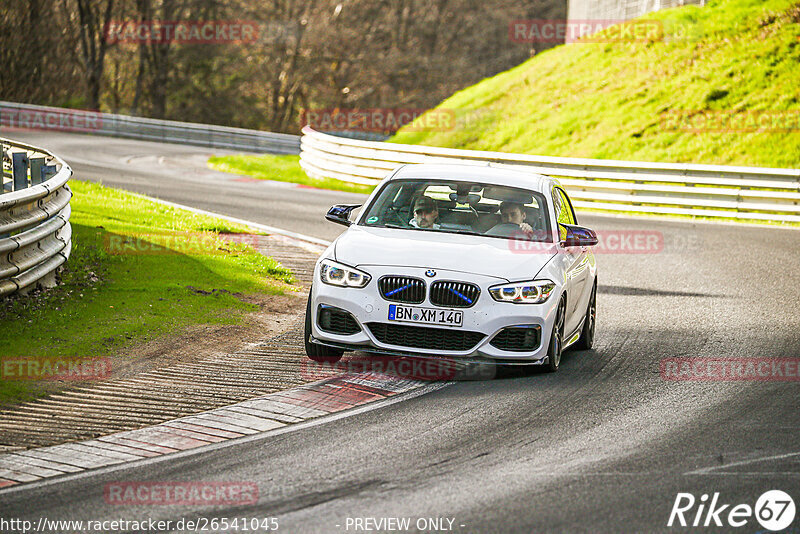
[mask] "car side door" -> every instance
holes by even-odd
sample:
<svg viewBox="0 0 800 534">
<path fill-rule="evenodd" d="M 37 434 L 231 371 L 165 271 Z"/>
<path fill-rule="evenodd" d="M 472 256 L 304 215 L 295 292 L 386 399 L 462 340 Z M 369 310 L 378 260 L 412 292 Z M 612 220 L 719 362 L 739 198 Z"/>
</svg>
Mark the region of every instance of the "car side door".
<svg viewBox="0 0 800 534">
<path fill-rule="evenodd" d="M 587 247 L 565 247 L 564 242 L 566 235 L 566 231 L 560 224 L 577 225 L 577 220 L 570 200 L 565 191 L 560 186 L 554 186 L 551 194 L 556 211 L 559 235 L 559 249 L 564 258 L 565 282 L 567 297 L 567 315 L 565 319 L 565 336 L 571 335 L 580 325 L 586 304 L 584 298 L 589 277 L 589 259 L 590 252 Z M 565 338 L 565 342 L 569 340 Z"/>
</svg>

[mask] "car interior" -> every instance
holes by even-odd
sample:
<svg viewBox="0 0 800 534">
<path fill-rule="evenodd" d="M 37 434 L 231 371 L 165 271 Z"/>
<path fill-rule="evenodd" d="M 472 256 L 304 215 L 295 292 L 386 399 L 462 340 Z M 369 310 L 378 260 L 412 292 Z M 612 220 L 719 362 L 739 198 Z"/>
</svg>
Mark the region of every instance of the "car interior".
<svg viewBox="0 0 800 534">
<path fill-rule="evenodd" d="M 501 202 L 506 201 L 522 204 L 526 215 L 525 221 L 536 231 L 549 232 L 545 211 L 540 206 L 540 201 L 530 193 L 522 190 L 503 186 L 486 186 L 466 183 L 462 184 L 445 185 L 440 182 L 418 182 L 413 184 L 406 184 L 399 188 L 385 207 L 380 219 L 405 227 L 414 218 L 413 207 L 419 198 L 426 196 L 435 201 L 439 215 L 437 221 L 441 229 L 456 232 L 476 232 L 483 235 L 492 230 L 491 236 L 510 237 L 514 234 L 512 225 L 506 228 L 498 227 L 502 223 L 499 209 Z"/>
</svg>

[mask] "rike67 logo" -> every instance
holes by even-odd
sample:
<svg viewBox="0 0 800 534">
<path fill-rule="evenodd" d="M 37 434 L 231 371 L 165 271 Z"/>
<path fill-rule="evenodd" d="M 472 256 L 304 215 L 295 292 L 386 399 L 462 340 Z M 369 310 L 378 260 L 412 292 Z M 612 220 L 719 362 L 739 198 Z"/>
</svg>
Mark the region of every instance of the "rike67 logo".
<svg viewBox="0 0 800 534">
<path fill-rule="evenodd" d="M 795 519 L 796 509 L 795 504 L 790 495 L 780 490 L 771 490 L 762 494 L 756 501 L 754 508 L 747 504 L 741 504 L 733 505 L 720 503 L 720 494 L 716 491 L 709 501 L 709 494 L 703 494 L 698 501 L 692 493 L 678 493 L 674 502 L 668 521 L 667 526 L 695 527 L 724 526 L 738 528 L 747 525 L 754 516 L 763 529 L 775 532 L 783 530 L 790 526 Z"/>
</svg>

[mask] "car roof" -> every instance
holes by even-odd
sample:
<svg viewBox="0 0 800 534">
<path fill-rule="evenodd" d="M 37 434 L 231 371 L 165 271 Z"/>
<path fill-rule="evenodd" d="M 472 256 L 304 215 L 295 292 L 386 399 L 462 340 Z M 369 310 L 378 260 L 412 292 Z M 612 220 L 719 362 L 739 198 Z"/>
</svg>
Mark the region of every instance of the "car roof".
<svg viewBox="0 0 800 534">
<path fill-rule="evenodd" d="M 499 167 L 487 163 L 478 165 L 460 164 L 409 164 L 401 167 L 387 179 L 391 180 L 410 179 L 443 179 L 457 181 L 489 183 L 495 185 L 504 185 L 548 193 L 550 183 L 558 184 L 558 180 L 548 176 L 524 170 L 511 169 L 507 167 Z"/>
</svg>

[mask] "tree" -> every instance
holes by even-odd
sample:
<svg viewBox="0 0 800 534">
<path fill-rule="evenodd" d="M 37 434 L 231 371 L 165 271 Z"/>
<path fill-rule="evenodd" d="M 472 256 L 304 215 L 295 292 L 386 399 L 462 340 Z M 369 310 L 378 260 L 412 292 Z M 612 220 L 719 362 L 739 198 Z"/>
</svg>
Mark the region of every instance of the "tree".
<svg viewBox="0 0 800 534">
<path fill-rule="evenodd" d="M 80 79 L 76 77 L 76 68 L 68 51 L 74 46 L 71 34 L 64 30 L 64 22 L 56 7 L 57 0 L 16 0 L 12 2 L 5 2 L 0 12 L 0 99 L 27 103 L 60 104 L 70 99 L 72 88 L 80 84 Z"/>
<path fill-rule="evenodd" d="M 72 14 L 77 10 L 77 25 L 76 32 L 80 49 L 80 56 L 81 65 L 85 74 L 86 106 L 90 109 L 99 110 L 102 85 L 105 69 L 105 60 L 107 51 L 110 45 L 106 37 L 106 29 L 111 22 L 115 12 L 115 6 L 116 0 L 63 0 L 67 13 Z M 76 9 L 71 9 L 74 1 Z"/>
</svg>

